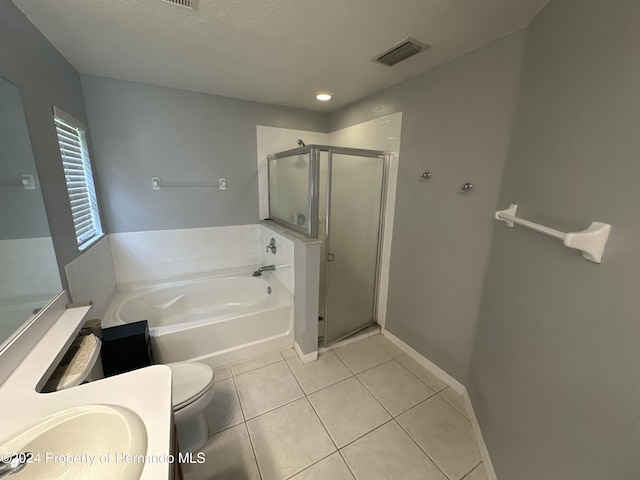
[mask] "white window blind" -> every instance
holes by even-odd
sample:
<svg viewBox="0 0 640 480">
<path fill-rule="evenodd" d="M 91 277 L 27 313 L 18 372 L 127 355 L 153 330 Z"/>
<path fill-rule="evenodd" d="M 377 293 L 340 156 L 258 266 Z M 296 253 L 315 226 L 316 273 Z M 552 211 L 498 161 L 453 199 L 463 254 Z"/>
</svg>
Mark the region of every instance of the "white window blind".
<svg viewBox="0 0 640 480">
<path fill-rule="evenodd" d="M 65 177 L 66 184 L 70 201 L 77 243 L 80 250 L 85 249 L 100 238 L 103 233 L 102 229 L 86 140 L 86 129 L 82 123 L 54 106 L 54 118 Z"/>
</svg>

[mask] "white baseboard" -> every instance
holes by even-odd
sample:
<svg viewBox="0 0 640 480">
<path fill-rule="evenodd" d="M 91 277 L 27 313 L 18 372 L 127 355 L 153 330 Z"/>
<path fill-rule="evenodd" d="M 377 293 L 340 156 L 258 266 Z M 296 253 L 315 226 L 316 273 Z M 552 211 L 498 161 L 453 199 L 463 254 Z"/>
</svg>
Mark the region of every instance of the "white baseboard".
<svg viewBox="0 0 640 480">
<path fill-rule="evenodd" d="M 483 438 L 472 404 L 471 400 L 465 387 L 465 391 L 463 395 L 466 410 L 468 414 L 477 443 L 479 450 L 485 469 L 488 480 L 498 480 L 492 464 L 488 450 Z"/>
<path fill-rule="evenodd" d="M 317 360 L 318 358 L 318 352 L 317 350 L 313 352 L 306 354 L 303 353 L 297 342 L 294 342 L 294 348 L 299 357 L 304 364 L 312 362 Z"/>
<path fill-rule="evenodd" d="M 469 396 L 466 387 L 442 369 L 422 355 L 397 337 L 383 328 L 381 334 L 410 356 L 425 368 L 455 391 L 463 396 L 466 408 L 478 446 L 480 454 L 486 470 L 488 480 L 497 480 L 496 474 L 491 461 L 487 447 L 485 443 Z"/>
<path fill-rule="evenodd" d="M 384 328 L 382 331 L 383 336 L 389 340 L 410 356 L 425 368 L 435 375 L 439 379 L 445 383 L 456 392 L 462 395 L 466 392 L 466 387 L 458 381 L 432 362 L 394 335 L 389 332 Z"/>
</svg>

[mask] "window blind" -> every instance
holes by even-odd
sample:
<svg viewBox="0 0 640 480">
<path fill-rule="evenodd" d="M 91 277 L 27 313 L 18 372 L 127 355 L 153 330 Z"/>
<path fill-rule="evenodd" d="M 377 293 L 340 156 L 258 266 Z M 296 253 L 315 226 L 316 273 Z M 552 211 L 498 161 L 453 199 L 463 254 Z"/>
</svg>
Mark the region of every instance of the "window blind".
<svg viewBox="0 0 640 480">
<path fill-rule="evenodd" d="M 67 189 L 70 201 L 77 243 L 80 250 L 85 249 L 103 234 L 99 214 L 97 201 L 86 140 L 86 135 L 81 122 L 73 122 L 72 116 L 60 115 L 60 110 L 56 109 L 54 119 L 61 155 Z"/>
</svg>

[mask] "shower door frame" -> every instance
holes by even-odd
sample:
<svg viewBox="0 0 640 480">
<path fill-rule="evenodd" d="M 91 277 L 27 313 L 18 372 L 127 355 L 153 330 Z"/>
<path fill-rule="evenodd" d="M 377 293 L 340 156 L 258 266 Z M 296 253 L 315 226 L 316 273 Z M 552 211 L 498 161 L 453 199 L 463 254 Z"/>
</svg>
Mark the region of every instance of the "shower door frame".
<svg viewBox="0 0 640 480">
<path fill-rule="evenodd" d="M 268 200 L 270 206 L 270 193 L 271 189 L 270 180 L 271 161 L 292 156 L 299 155 L 309 154 L 308 203 L 308 207 L 307 212 L 309 220 L 309 228 L 306 229 L 296 224 L 277 217 L 271 217 L 271 209 L 269 205 L 269 219 L 285 227 L 310 238 L 317 238 L 318 220 L 318 203 L 317 198 L 319 195 L 318 187 L 319 167 L 319 152 L 316 145 L 309 145 L 307 146 L 267 155 L 267 172 Z"/>
<path fill-rule="evenodd" d="M 320 152 L 328 152 L 326 205 L 327 209 L 327 215 L 325 219 L 325 258 L 320 260 L 325 264 L 325 300 L 324 335 L 323 346 L 325 347 L 344 339 L 375 324 L 378 318 L 379 291 L 380 285 L 387 197 L 390 153 L 376 150 L 320 145 L 314 144 L 272 154 L 267 156 L 267 180 L 270 189 L 270 161 L 297 155 L 309 154 L 309 205 L 308 209 L 310 217 L 309 228 L 305 229 L 295 224 L 276 217 L 271 217 L 271 211 L 269 210 L 270 219 L 287 228 L 311 238 L 318 238 L 320 184 Z M 373 313 L 371 322 L 329 342 L 327 334 L 328 323 L 330 319 L 328 303 L 329 266 L 331 198 L 332 157 L 334 153 L 341 155 L 356 156 L 382 159 L 383 165 L 382 180 L 380 186 L 381 190 L 376 262 L 376 274 L 373 301 Z"/>
<path fill-rule="evenodd" d="M 376 323 L 378 316 L 379 290 L 381 277 L 381 270 L 386 207 L 389 164 L 390 154 L 381 151 L 341 147 L 327 147 L 324 151 L 328 151 L 327 184 L 326 200 L 327 204 L 325 223 L 325 250 L 326 254 L 323 260 L 325 264 L 325 314 L 324 323 L 323 346 L 327 347 L 370 327 Z M 329 259 L 331 252 L 331 235 L 330 231 L 331 217 L 331 206 L 333 153 L 341 155 L 365 157 L 382 160 L 383 171 L 380 187 L 380 206 L 378 226 L 378 234 L 376 255 L 375 284 L 374 290 L 371 321 L 367 324 L 359 327 L 331 341 L 328 340 L 328 330 L 330 318 L 329 297 Z"/>
</svg>

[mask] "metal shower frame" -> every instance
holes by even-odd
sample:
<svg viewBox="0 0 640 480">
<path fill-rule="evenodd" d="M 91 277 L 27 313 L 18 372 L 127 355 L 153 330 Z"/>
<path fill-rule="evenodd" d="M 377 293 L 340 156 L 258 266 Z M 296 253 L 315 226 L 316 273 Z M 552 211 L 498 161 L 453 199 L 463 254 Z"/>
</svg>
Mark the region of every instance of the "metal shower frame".
<svg viewBox="0 0 640 480">
<path fill-rule="evenodd" d="M 292 156 L 308 154 L 310 163 L 308 184 L 309 200 L 308 213 L 309 225 L 307 229 L 286 220 L 271 216 L 271 212 L 269 208 L 269 218 L 284 227 L 311 238 L 318 238 L 320 178 L 320 152 L 328 152 L 327 192 L 326 205 L 327 216 L 325 220 L 325 247 L 326 257 L 321 260 L 325 262 L 325 272 L 328 272 L 328 267 L 330 252 L 331 179 L 332 169 L 332 157 L 334 153 L 338 154 L 374 158 L 380 158 L 383 162 L 383 171 L 381 189 L 381 201 L 379 223 L 377 253 L 375 290 L 374 294 L 373 317 L 371 323 L 361 327 L 331 342 L 337 342 L 371 326 L 377 322 L 378 315 L 379 289 L 381 277 L 381 266 L 385 221 L 390 154 L 383 151 L 313 144 L 273 154 L 267 156 L 267 173 L 269 188 L 271 161 Z M 329 346 L 327 332 L 328 323 L 325 319 L 324 330 L 324 346 Z M 329 309 L 327 300 L 325 297 L 325 317 L 329 317 Z M 325 278 L 325 292 L 328 292 L 329 274 Z"/>
</svg>

